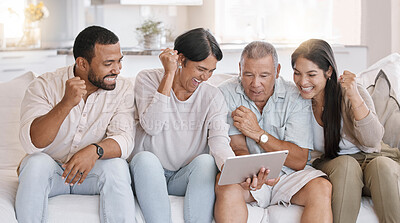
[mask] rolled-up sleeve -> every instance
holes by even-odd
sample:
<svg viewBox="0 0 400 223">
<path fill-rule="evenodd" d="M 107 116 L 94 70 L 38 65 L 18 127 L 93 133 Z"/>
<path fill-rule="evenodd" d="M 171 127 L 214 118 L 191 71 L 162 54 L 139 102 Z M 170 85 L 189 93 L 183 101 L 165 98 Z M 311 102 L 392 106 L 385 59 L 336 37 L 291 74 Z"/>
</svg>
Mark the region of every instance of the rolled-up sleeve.
<svg viewBox="0 0 400 223">
<path fill-rule="evenodd" d="M 46 83 L 41 77 L 38 77 L 30 84 L 25 93 L 25 95 L 21 104 L 20 132 L 19 133 L 20 142 L 26 153 L 30 154 L 41 151 L 47 148 L 38 148 L 34 146 L 31 140 L 30 133 L 31 124 L 35 119 L 48 113 L 54 106 L 49 98 L 52 95 L 48 95 L 50 85 L 49 87 Z"/>
<path fill-rule="evenodd" d="M 131 153 L 133 149 L 134 143 L 135 127 L 134 120 L 134 93 L 132 84 L 127 84 L 127 87 L 126 87 L 122 97 L 121 102 L 116 110 L 116 111 L 111 119 L 106 131 L 106 137 L 115 140 L 119 144 L 121 151 L 121 158 L 127 159 Z"/>
</svg>

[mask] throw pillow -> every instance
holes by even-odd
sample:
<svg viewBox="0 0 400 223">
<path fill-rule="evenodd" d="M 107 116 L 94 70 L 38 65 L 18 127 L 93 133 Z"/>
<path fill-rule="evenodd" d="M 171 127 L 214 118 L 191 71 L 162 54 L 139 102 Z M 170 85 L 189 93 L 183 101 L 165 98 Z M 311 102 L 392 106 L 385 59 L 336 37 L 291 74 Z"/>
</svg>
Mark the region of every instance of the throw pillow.
<svg viewBox="0 0 400 223">
<path fill-rule="evenodd" d="M 399 102 L 396 97 L 396 94 L 386 73 L 382 70 L 380 70 L 373 84 L 367 87 L 368 92 L 369 92 L 374 102 L 375 108 L 380 121 L 385 129 L 385 135 L 384 133 L 383 141 L 392 147 L 400 148 L 400 106 Z"/>
<path fill-rule="evenodd" d="M 19 140 L 20 114 L 20 105 L 25 93 L 25 91 L 29 84 L 36 76 L 31 72 L 28 72 L 8 82 L 0 82 L 0 126 L 1 130 L 0 137 L 0 169 L 16 170 L 17 167 L 20 161 L 25 154 L 24 150 L 23 150 Z"/>
<path fill-rule="evenodd" d="M 388 80 L 393 90 L 393 94 L 396 98 L 400 98 L 400 53 L 393 53 L 380 60 L 365 70 L 361 72 L 357 75 L 358 77 L 358 82 L 362 84 L 363 86 L 367 87 L 375 84 L 376 78 L 380 70 L 384 71 Z"/>
</svg>

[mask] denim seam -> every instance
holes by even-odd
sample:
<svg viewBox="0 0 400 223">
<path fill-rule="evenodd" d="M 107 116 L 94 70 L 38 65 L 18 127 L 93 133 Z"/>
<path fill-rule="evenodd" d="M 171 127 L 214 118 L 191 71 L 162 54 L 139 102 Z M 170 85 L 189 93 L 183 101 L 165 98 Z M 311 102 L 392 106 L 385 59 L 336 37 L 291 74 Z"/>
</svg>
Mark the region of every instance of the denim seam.
<svg viewBox="0 0 400 223">
<path fill-rule="evenodd" d="M 93 176 L 97 178 L 99 190 L 100 197 L 102 204 L 103 209 L 102 212 L 103 210 L 103 215 L 104 223 L 107 223 L 108 222 L 108 218 L 107 217 L 105 203 L 106 203 L 104 197 L 104 195 L 102 195 L 103 188 L 104 184 L 104 182 L 100 182 L 100 176 L 94 173 L 93 172 Z"/>
<path fill-rule="evenodd" d="M 47 222 L 47 216 L 45 216 L 46 211 L 45 208 L 49 209 L 48 208 L 48 204 L 46 208 L 45 202 L 46 204 L 46 198 L 48 203 L 48 201 L 50 192 L 50 187 L 52 180 L 53 182 L 53 177 L 57 172 L 58 171 L 54 171 L 53 175 L 48 179 L 48 185 L 47 183 L 45 194 L 42 206 L 42 222 Z"/>
<path fill-rule="evenodd" d="M 192 171 L 189 171 L 185 173 L 186 177 L 185 177 L 187 180 L 187 184 L 185 193 L 184 197 L 186 197 L 187 201 L 187 205 L 185 201 L 184 204 L 184 210 L 186 205 L 187 209 L 187 213 L 188 212 L 186 215 L 187 217 L 188 215 L 188 219 L 184 219 L 185 221 L 186 222 L 190 223 L 192 218 L 191 216 L 190 203 L 190 196 L 188 196 L 189 187 L 190 185 L 189 180 L 190 176 L 192 173 Z M 173 179 L 174 181 L 176 178 L 176 174 L 180 171 L 178 170 L 176 171 L 175 171 L 173 175 L 169 178 L 169 180 Z M 179 178 L 184 177 L 184 175 L 180 175 Z M 184 214 L 184 218 L 185 218 L 185 212 Z"/>
<path fill-rule="evenodd" d="M 191 220 L 192 219 L 190 205 L 191 207 L 190 202 L 190 197 L 189 195 L 188 197 L 189 193 L 186 193 L 188 190 L 189 192 L 190 183 L 188 182 L 186 190 L 185 194 L 185 196 L 187 196 L 187 200 L 189 204 L 188 204 L 187 208 L 188 212 L 188 219 L 189 217 L 188 221 L 190 222 Z M 188 174 L 191 175 L 191 172 Z M 188 178 L 189 180 L 189 175 Z"/>
</svg>

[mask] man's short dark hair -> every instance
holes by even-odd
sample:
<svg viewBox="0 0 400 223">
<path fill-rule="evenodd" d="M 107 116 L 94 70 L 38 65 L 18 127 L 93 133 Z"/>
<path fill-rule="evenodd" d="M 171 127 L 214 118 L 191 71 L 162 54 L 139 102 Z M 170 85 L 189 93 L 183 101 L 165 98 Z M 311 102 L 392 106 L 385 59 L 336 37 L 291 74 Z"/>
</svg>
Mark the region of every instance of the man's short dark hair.
<svg viewBox="0 0 400 223">
<path fill-rule="evenodd" d="M 79 57 L 83 57 L 90 63 L 95 54 L 94 50 L 95 44 L 100 44 L 104 45 L 115 44 L 119 42 L 119 38 L 111 31 L 105 28 L 98 26 L 89 26 L 79 33 L 75 40 L 73 48 L 73 52 L 75 60 Z"/>
<path fill-rule="evenodd" d="M 177 37 L 174 43 L 174 49 L 178 51 L 178 53 L 182 53 L 186 58 L 192 61 L 201 61 L 205 59 L 212 54 L 219 61 L 222 59 L 223 55 L 218 43 L 212 34 L 208 31 L 202 28 L 196 28 L 198 29 L 193 29 L 184 33 Z"/>
</svg>

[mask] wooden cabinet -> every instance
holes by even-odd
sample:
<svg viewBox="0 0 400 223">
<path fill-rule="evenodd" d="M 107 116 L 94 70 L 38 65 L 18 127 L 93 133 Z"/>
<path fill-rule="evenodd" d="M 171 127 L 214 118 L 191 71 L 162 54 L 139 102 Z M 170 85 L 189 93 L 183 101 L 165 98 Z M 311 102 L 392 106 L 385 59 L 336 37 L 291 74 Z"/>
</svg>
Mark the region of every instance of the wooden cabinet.
<svg viewBox="0 0 400 223">
<path fill-rule="evenodd" d="M 25 73 L 25 72 L 32 71 L 37 75 L 40 75 L 46 72 L 53 71 L 60 67 L 66 66 L 66 55 L 57 55 L 57 50 L 38 50 L 16 51 L 6 50 L 4 51 L 0 51 L 0 82 L 8 81 Z"/>
</svg>

